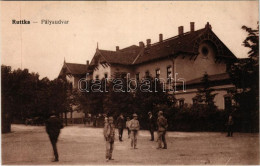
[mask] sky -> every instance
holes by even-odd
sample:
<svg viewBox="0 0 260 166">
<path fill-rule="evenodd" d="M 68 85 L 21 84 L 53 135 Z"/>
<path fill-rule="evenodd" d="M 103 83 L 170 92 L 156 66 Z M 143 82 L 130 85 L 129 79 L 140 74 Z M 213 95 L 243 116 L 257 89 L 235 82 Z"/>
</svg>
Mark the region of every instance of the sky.
<svg viewBox="0 0 260 166">
<path fill-rule="evenodd" d="M 1 13 L 0 46 L 1 64 L 7 65 L 12 67 L 12 69 L 27 68 L 31 72 L 39 73 L 40 78 L 47 77 L 51 80 L 57 78 L 65 58 L 66 62 L 85 64 L 87 60 L 91 60 L 96 50 L 98 42 L 99 49 L 111 50 L 115 50 L 117 45 L 121 48 L 127 47 L 133 45 L 139 45 L 140 40 L 146 43 L 146 39 L 151 39 L 151 43 L 158 42 L 160 32 L 165 39 L 178 35 L 178 26 L 184 26 L 184 32 L 190 31 L 190 22 L 195 22 L 195 31 L 204 27 L 208 21 L 211 25 L 213 31 L 238 58 L 246 57 L 249 50 L 242 45 L 243 40 L 247 37 L 247 33 L 240 28 L 244 25 L 254 28 L 257 28 L 258 14 L 258 1 L 152 1 L 140 1 L 136 2 L 128 1 L 98 1 L 86 2 L 78 1 L 74 2 L 64 1 L 62 2 L 58 1 L 48 2 L 40 1 L 36 2 L 28 1 L 21 2 L 7 1 L 1 1 L 0 15 Z M 57 20 L 68 20 L 69 24 L 59 25 L 53 25 L 41 24 L 42 19 Z M 12 19 L 19 20 L 29 20 L 32 24 L 12 24 Z"/>
</svg>

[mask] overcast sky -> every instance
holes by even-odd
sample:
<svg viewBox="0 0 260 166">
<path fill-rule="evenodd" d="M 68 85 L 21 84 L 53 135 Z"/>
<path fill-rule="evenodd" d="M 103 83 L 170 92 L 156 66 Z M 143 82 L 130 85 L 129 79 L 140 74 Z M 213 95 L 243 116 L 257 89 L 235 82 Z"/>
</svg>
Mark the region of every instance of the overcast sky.
<svg viewBox="0 0 260 166">
<path fill-rule="evenodd" d="M 30 72 L 39 72 L 40 78 L 47 77 L 53 79 L 57 77 L 61 69 L 64 59 L 68 62 L 85 64 L 87 60 L 91 60 L 95 52 L 98 43 L 100 49 L 115 50 L 116 46 L 123 48 L 134 44 L 137 45 L 141 41 L 146 42 L 146 39 L 151 39 L 152 43 L 159 41 L 159 34 L 162 33 L 164 39 L 177 35 L 178 31 L 178 26 L 184 26 L 184 32 L 190 31 L 190 22 L 195 22 L 195 30 L 204 28 L 206 23 L 210 23 L 214 32 L 237 57 L 246 57 L 248 50 L 242 46 L 242 42 L 248 34 L 241 29 L 242 25 L 246 25 L 250 27 L 256 28 L 258 19 L 258 1 L 235 1 L 231 2 L 217 1 L 207 2 L 179 1 L 175 2 L 167 1 L 157 2 L 153 1 L 147 2 L 139 1 L 141 2 L 107 2 L 105 1 L 95 2 L 13 2 L 1 1 L 1 32 L 0 37 L 1 41 L 1 64 L 12 66 L 13 69 L 22 68 L 28 68 Z M 58 20 L 69 20 L 69 24 L 65 25 L 49 25 L 41 24 L 41 19 Z M 23 19 L 31 21 L 31 25 L 16 25 L 12 24 L 12 19 L 18 20 Z M 34 21 L 39 23 L 32 23 Z"/>
</svg>

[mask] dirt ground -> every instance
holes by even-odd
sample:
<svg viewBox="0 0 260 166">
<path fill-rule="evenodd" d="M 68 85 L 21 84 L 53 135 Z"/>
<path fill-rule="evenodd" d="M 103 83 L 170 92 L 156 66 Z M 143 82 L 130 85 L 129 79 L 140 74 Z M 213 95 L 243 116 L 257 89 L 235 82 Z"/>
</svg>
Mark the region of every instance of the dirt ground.
<svg viewBox="0 0 260 166">
<path fill-rule="evenodd" d="M 157 145 L 157 141 L 149 141 L 150 137 L 148 131 L 140 131 L 138 137 L 137 149 L 130 148 L 130 139 L 127 138 L 127 130 L 124 131 L 123 142 L 118 142 L 118 135 L 116 135 L 115 148 L 113 154 L 114 161 L 105 162 L 105 143 L 103 135 L 103 130 L 99 128 L 84 127 L 83 125 L 65 127 L 62 131 L 58 143 L 58 149 L 60 157 L 60 161 L 55 163 L 51 162 L 53 158 L 52 148 L 48 137 L 43 126 L 34 126 L 12 125 L 12 133 L 2 134 L 2 164 L 7 165 L 35 165 L 39 164 L 44 165 L 57 165 L 55 164 L 70 165 L 78 164 L 85 165 L 146 165 L 184 165 L 188 164 L 199 165 L 203 164 L 210 165 L 232 165 L 236 164 L 243 165 L 259 165 L 259 134 L 241 133 L 234 133 L 234 137 L 226 137 L 226 133 L 208 132 L 168 132 L 166 137 L 168 145 L 168 149 L 156 149 Z"/>
</svg>

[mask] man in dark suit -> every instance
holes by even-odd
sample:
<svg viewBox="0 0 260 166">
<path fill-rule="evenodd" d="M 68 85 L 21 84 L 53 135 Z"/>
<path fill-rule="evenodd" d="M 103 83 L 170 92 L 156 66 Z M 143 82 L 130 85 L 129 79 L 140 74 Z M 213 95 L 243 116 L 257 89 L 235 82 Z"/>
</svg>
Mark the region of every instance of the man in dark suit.
<svg viewBox="0 0 260 166">
<path fill-rule="evenodd" d="M 156 126 L 155 118 L 153 116 L 151 112 L 148 112 L 148 128 L 150 132 L 151 136 L 151 137 L 150 141 L 154 141 L 154 133 Z"/>
<path fill-rule="evenodd" d="M 55 159 L 54 158 L 53 162 L 58 162 L 59 160 L 59 158 L 56 144 L 57 144 L 59 133 L 60 135 L 60 129 L 64 128 L 63 127 L 63 125 L 60 119 L 53 113 L 52 113 L 48 120 L 46 122 L 46 131 L 48 134 L 53 148 Z"/>
<path fill-rule="evenodd" d="M 125 120 L 123 114 L 121 113 L 119 117 L 117 119 L 117 126 L 119 134 L 119 141 L 124 141 L 122 140 L 124 127 L 125 124 Z"/>
</svg>

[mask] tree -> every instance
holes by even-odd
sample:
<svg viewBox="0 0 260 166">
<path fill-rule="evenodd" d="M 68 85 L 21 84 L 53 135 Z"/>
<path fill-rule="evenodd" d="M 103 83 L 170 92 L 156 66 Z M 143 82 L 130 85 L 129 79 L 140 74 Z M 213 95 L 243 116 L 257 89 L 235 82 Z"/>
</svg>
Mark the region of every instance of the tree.
<svg viewBox="0 0 260 166">
<path fill-rule="evenodd" d="M 135 93 L 134 102 L 136 106 L 135 108 L 140 120 L 141 125 L 142 127 L 146 127 L 145 123 L 147 119 L 148 115 L 148 112 L 152 112 L 152 114 L 156 117 L 159 110 L 165 111 L 164 112 L 164 114 L 167 118 L 173 118 L 169 116 L 172 115 L 173 109 L 175 109 L 174 107 L 175 99 L 174 95 L 169 93 L 168 91 L 163 89 L 163 84 L 159 81 L 149 76 L 145 78 L 144 79 L 149 82 L 148 83 L 144 81 L 139 82 L 137 90 Z M 143 91 L 141 87 L 141 86 L 145 88 L 145 89 L 149 87 L 149 91 Z M 169 119 L 169 125 L 171 125 L 171 120 Z"/>
<path fill-rule="evenodd" d="M 242 29 L 248 33 L 248 37 L 242 42 L 244 46 L 249 48 L 248 57 L 244 59 L 240 59 L 235 63 L 231 67 L 231 69 L 229 73 L 233 83 L 237 89 L 233 93 L 234 99 L 237 104 L 237 108 L 241 123 L 241 130 L 244 131 L 256 132 L 259 131 L 258 121 L 259 115 L 259 24 L 255 30 L 246 26 L 242 26 Z"/>
<path fill-rule="evenodd" d="M 216 105 L 215 104 L 214 99 L 217 94 L 218 93 L 213 93 L 215 90 L 209 87 L 211 86 L 210 84 L 209 77 L 207 73 L 205 73 L 201 81 L 202 87 L 203 88 L 198 88 L 198 92 L 197 92 L 196 96 L 198 103 L 203 104 L 205 104 L 207 109 L 211 110 L 215 110 L 216 109 Z"/>
<path fill-rule="evenodd" d="M 11 107 L 14 103 L 12 87 L 13 87 L 12 82 L 13 80 L 11 68 L 10 66 L 6 66 L 2 65 L 1 68 L 1 85 L 2 85 L 1 89 L 2 89 L 1 93 L 2 105 L 1 103 L 2 121 L 2 133 L 6 133 L 11 131 L 11 125 L 12 107 Z"/>
<path fill-rule="evenodd" d="M 51 107 L 52 111 L 54 111 L 58 114 L 65 114 L 65 123 L 67 126 L 67 113 L 71 111 L 72 110 L 73 100 L 72 95 L 70 91 L 70 85 L 66 80 L 60 79 L 56 79 L 52 81 L 51 80 L 50 90 L 50 94 L 51 92 L 49 103 Z"/>
<path fill-rule="evenodd" d="M 248 31 L 248 37 L 246 37 L 246 38 L 243 42 L 243 44 L 244 46 L 249 48 L 251 50 L 248 53 L 249 58 L 251 58 L 256 62 L 258 63 L 259 59 L 259 21 L 257 24 L 257 28 L 255 29 L 253 29 L 244 25 L 243 27 L 242 25 L 242 29 L 246 31 L 247 33 Z"/>
</svg>

